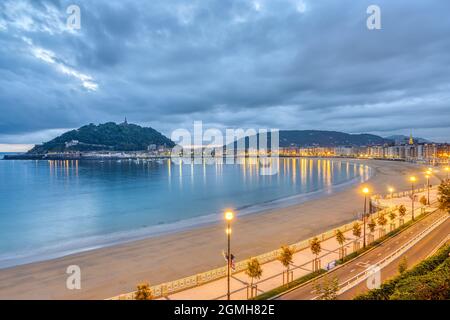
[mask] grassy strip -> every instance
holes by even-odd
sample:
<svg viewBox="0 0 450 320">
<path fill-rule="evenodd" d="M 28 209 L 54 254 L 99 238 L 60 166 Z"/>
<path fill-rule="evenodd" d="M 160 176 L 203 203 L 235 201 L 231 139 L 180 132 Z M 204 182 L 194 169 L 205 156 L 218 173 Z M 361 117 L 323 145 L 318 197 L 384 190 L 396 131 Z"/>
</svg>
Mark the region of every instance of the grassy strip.
<svg viewBox="0 0 450 320">
<path fill-rule="evenodd" d="M 380 238 L 363 248 L 359 250 L 348 255 L 342 259 L 337 260 L 335 264 L 339 265 L 343 264 L 352 260 L 359 256 L 365 252 L 377 246 L 389 238 L 393 237 L 399 233 L 413 224 L 418 222 L 430 214 L 428 213 L 425 213 L 418 215 L 414 221 L 411 220 Z M 281 286 L 266 292 L 252 299 L 253 300 L 266 300 L 278 295 L 292 288 L 300 285 L 324 274 L 329 271 L 322 269 L 315 272 L 310 273 L 291 282 L 290 284 Z"/>
<path fill-rule="evenodd" d="M 281 286 L 266 292 L 252 299 L 253 300 L 266 300 L 279 294 L 291 288 L 302 284 L 323 274 L 327 272 L 326 270 L 322 269 L 319 270 L 311 273 L 310 273 L 297 279 L 286 285 Z"/>
</svg>

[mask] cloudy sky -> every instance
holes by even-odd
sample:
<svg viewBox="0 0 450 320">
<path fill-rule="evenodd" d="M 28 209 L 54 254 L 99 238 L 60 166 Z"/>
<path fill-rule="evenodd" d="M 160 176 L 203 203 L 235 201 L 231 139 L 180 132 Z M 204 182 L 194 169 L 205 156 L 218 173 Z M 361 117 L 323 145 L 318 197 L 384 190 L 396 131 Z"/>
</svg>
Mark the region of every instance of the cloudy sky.
<svg viewBox="0 0 450 320">
<path fill-rule="evenodd" d="M 193 120 L 201 120 L 209 127 L 304 129 L 338 130 L 353 133 L 367 132 L 383 135 L 410 133 L 439 141 L 450 140 L 450 2 L 446 0 L 235 0 L 154 0 L 150 1 L 126 0 L 65 1 L 61 0 L 1 0 L 0 8 L 0 145 L 15 143 L 34 144 L 52 138 L 65 130 L 93 122 L 121 121 L 126 116 L 130 122 L 151 126 L 170 136 L 171 131 L 178 128 L 192 128 Z M 381 9 L 382 30 L 369 30 L 366 25 L 367 7 L 376 3 Z M 67 28 L 67 8 L 74 3 L 81 9 L 81 30 Z"/>
</svg>

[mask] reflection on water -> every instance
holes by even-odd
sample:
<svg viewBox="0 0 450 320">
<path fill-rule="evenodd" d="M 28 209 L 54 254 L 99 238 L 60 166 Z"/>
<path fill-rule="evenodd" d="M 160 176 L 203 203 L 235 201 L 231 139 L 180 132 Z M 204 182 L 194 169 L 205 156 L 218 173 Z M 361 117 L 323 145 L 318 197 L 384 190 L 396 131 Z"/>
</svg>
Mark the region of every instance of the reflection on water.
<svg viewBox="0 0 450 320">
<path fill-rule="evenodd" d="M 161 226 L 188 219 L 219 213 L 225 208 L 246 209 L 276 200 L 324 189 L 355 179 L 363 181 L 369 178 L 370 170 L 365 165 L 327 159 L 282 158 L 270 168 L 279 174 L 265 176 L 260 174 L 261 163 L 256 158 L 239 158 L 236 165 L 222 163 L 193 165 L 189 164 L 175 164 L 167 160 L 149 161 L 0 161 L 0 257 L 14 253 L 59 245 L 66 242 L 75 243 L 84 239 L 120 232 L 126 232 L 150 226 Z"/>
</svg>

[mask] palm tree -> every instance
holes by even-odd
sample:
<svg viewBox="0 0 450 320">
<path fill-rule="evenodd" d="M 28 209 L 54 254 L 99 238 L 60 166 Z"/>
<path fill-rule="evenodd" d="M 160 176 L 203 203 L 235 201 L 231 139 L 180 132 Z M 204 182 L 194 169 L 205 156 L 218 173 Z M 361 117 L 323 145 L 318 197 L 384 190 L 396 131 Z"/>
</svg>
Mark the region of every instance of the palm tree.
<svg viewBox="0 0 450 320">
<path fill-rule="evenodd" d="M 339 228 L 337 231 L 336 229 L 336 239 L 340 246 L 341 257 L 343 260 L 344 256 L 344 249 L 343 245 L 344 245 L 346 239 L 343 233 Z"/>
<path fill-rule="evenodd" d="M 359 249 L 360 242 L 359 242 L 362 232 L 361 228 L 361 224 L 357 222 L 356 221 L 353 225 L 352 229 L 352 233 L 356 238 L 357 239 L 353 242 L 354 244 L 354 251 L 360 250 Z"/>
<path fill-rule="evenodd" d="M 391 228 L 396 228 L 395 227 L 395 223 L 394 219 L 395 220 L 397 216 L 395 212 L 393 211 L 391 211 L 389 215 L 389 216 L 391 223 Z M 393 224 L 393 227 L 392 226 Z"/>
<path fill-rule="evenodd" d="M 311 252 L 315 255 L 314 264 L 315 265 L 317 264 L 315 263 L 318 259 L 318 255 L 319 255 L 322 249 L 321 250 L 321 245 L 319 239 L 316 237 L 315 237 L 311 240 L 310 244 Z"/>
<path fill-rule="evenodd" d="M 377 220 L 378 225 L 379 225 L 383 228 L 379 231 L 385 231 L 384 227 L 387 223 L 387 220 L 384 215 L 380 215 Z"/>
<path fill-rule="evenodd" d="M 137 285 L 137 290 L 135 293 L 135 297 L 134 295 L 135 300 L 152 300 L 153 298 L 149 283 L 142 283 Z"/>
<path fill-rule="evenodd" d="M 399 210 L 398 208 L 399 214 L 399 215 L 403 220 L 403 218 L 406 214 L 407 210 L 405 206 L 406 205 L 400 205 Z"/>
<path fill-rule="evenodd" d="M 282 246 L 281 248 L 281 252 L 278 258 L 278 259 L 281 263 L 286 269 L 286 270 L 289 275 L 289 271 L 290 265 L 293 261 L 293 258 L 294 250 L 292 249 L 288 246 Z"/>
<path fill-rule="evenodd" d="M 371 220 L 368 224 L 369 231 L 372 233 L 374 232 L 376 227 L 376 223 L 374 219 L 371 219 Z"/>
<path fill-rule="evenodd" d="M 420 199 L 420 203 L 424 206 L 426 206 L 428 203 L 428 201 L 426 197 L 424 196 L 423 195 Z"/>
<path fill-rule="evenodd" d="M 353 224 L 352 231 L 353 235 L 358 238 L 360 238 L 362 232 L 360 223 L 356 222 Z"/>
<path fill-rule="evenodd" d="M 249 276 L 251 279 L 251 287 L 253 287 L 254 278 L 255 279 L 260 279 L 262 275 L 262 269 L 258 259 L 254 258 L 251 258 L 247 263 L 247 268 L 245 272 L 247 276 Z"/>
</svg>

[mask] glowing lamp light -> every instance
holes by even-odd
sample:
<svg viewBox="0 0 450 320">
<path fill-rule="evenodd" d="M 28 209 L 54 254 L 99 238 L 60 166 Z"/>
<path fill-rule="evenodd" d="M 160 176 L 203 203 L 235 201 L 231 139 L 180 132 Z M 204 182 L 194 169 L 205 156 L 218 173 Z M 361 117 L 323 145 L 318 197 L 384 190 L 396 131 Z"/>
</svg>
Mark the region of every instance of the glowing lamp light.
<svg viewBox="0 0 450 320">
<path fill-rule="evenodd" d="M 233 220 L 234 217 L 234 213 L 231 211 L 227 211 L 225 214 L 225 218 L 228 222 L 229 221 Z"/>
<path fill-rule="evenodd" d="M 368 194 L 369 193 L 369 189 L 366 187 L 365 188 L 364 187 L 362 191 L 364 194 Z"/>
<path fill-rule="evenodd" d="M 415 176 L 411 176 L 413 177 L 410 177 L 410 180 L 411 182 L 415 182 L 417 180 Z"/>
</svg>

